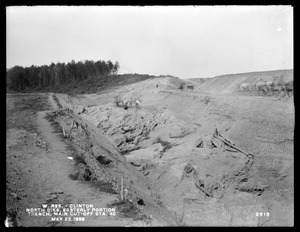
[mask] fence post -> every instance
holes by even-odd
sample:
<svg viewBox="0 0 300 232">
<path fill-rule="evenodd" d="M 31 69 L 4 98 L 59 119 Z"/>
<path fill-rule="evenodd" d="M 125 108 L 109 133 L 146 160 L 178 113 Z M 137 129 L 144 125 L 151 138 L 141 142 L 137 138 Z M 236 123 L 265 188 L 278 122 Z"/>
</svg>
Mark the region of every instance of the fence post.
<svg viewBox="0 0 300 232">
<path fill-rule="evenodd" d="M 64 137 L 66 137 L 65 128 L 64 130 L 64 125 L 62 125 L 63 133 Z"/>
<path fill-rule="evenodd" d="M 123 176 L 122 174 L 121 181 L 121 201 L 123 201 Z"/>
</svg>

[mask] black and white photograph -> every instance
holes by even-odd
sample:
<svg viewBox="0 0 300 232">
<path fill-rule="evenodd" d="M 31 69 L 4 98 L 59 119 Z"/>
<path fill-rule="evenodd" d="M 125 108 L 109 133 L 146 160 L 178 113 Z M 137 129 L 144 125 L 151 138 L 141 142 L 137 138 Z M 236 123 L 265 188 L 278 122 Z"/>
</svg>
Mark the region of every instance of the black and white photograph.
<svg viewBox="0 0 300 232">
<path fill-rule="evenodd" d="M 292 5 L 160 5 L 153 6 L 89 5 L 18 5 L 6 7 L 6 214 L 3 220 L 5 227 L 294 227 L 294 138 L 295 122 L 294 85 L 294 18 Z"/>
</svg>

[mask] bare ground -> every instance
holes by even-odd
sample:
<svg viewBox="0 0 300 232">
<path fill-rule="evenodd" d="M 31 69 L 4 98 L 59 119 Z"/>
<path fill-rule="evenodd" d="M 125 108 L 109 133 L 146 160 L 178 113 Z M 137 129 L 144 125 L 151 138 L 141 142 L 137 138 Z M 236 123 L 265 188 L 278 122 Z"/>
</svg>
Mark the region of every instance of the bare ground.
<svg viewBox="0 0 300 232">
<path fill-rule="evenodd" d="M 64 202 L 84 202 L 103 207 L 107 204 L 118 208 L 119 216 L 100 219 L 90 217 L 85 223 L 79 222 L 72 225 L 162 226 L 170 225 L 205 226 L 293 226 L 294 222 L 294 112 L 293 97 L 278 98 L 274 97 L 194 92 L 184 92 L 177 90 L 177 80 L 173 78 L 161 78 L 157 80 L 148 80 L 96 94 L 72 96 L 60 94 L 17 96 L 19 95 L 7 95 L 7 165 L 7 208 L 12 217 L 17 217 L 18 225 L 67 225 L 71 224 L 49 223 L 44 217 L 39 219 L 26 216 L 24 208 L 40 205 L 47 197 L 46 193 L 58 189 L 65 192 L 52 200 Z M 128 193 L 126 202 L 120 202 L 120 195 L 113 193 L 104 193 L 102 186 L 91 181 L 73 180 L 68 176 L 76 171 L 75 158 L 88 156 L 77 155 L 87 152 L 96 158 L 100 173 L 96 179 L 108 178 L 118 194 L 122 175 Z M 127 110 L 113 106 L 113 97 L 119 95 L 127 98 L 138 97 L 142 102 L 140 109 L 131 108 Z M 73 128 L 74 121 L 83 126 Z M 43 117 L 49 110 L 48 121 Z M 74 157 L 72 161 L 67 159 L 68 155 Z M 58 105 L 63 108 L 53 111 Z M 19 189 L 24 189 L 24 197 Z M 26 102 L 31 102 L 29 109 Z M 89 168 L 94 164 L 86 164 Z M 56 134 L 53 130 L 60 130 Z M 50 105 L 45 107 L 47 101 Z"/>
<path fill-rule="evenodd" d="M 29 94 L 27 95 L 7 95 L 7 174 L 6 207 L 8 216 L 13 220 L 15 226 L 125 226 L 135 226 L 164 225 L 164 222 L 159 222 L 150 215 L 146 215 L 143 209 L 130 202 L 124 205 L 120 200 L 117 192 L 109 191 L 101 185 L 91 181 L 84 181 L 69 178 L 77 169 L 75 159 L 69 161 L 68 157 L 74 157 L 75 149 L 68 145 L 60 135 L 62 134 L 61 127 L 57 124 L 50 123 L 45 117 L 49 112 L 51 113 L 57 106 L 51 95 L 41 94 Z M 61 221 L 51 221 L 51 217 L 39 216 L 29 216 L 25 209 L 36 208 L 40 208 L 44 203 L 65 205 L 74 204 L 91 204 L 96 208 L 108 208 L 108 204 L 117 209 L 117 216 L 101 216 L 85 217 L 85 221 L 70 221 L 67 216 Z M 129 213 L 125 211 L 128 207 L 134 211 Z M 120 202 L 118 207 L 115 206 L 116 202 Z"/>
<path fill-rule="evenodd" d="M 72 107 L 77 114 L 91 122 L 114 143 L 117 149 L 124 154 L 128 162 L 146 176 L 152 183 L 153 189 L 159 193 L 161 201 L 165 204 L 167 208 L 176 213 L 184 224 L 206 226 L 214 225 L 249 226 L 293 226 L 294 187 L 293 176 L 294 161 L 293 157 L 294 125 L 294 110 L 293 97 L 259 96 L 251 96 L 236 94 L 205 94 L 197 91 L 189 92 L 176 90 L 176 83 L 165 79 L 158 82 L 158 89 L 149 81 L 135 85 L 127 86 L 126 91 L 121 89 L 108 93 L 89 95 L 83 95 L 78 98 L 72 99 L 64 95 L 57 95 L 64 107 Z M 138 109 L 131 108 L 127 110 L 113 106 L 113 95 L 122 95 L 128 98 L 139 93 L 143 93 L 139 96 L 142 100 L 142 107 Z M 229 143 L 247 154 L 252 154 L 254 159 L 249 168 L 247 156 L 212 136 L 216 129 Z M 186 168 L 190 164 L 195 170 L 192 175 L 186 172 Z M 196 147 L 195 143 L 200 137 L 203 142 L 202 146 Z M 198 181 L 203 183 L 201 188 L 197 186 Z"/>
</svg>

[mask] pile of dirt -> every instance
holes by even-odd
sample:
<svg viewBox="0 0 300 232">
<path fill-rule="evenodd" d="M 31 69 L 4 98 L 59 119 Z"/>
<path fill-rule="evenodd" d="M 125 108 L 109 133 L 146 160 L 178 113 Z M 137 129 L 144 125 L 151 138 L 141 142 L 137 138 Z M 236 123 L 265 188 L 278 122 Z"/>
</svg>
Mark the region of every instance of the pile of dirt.
<svg viewBox="0 0 300 232">
<path fill-rule="evenodd" d="M 115 107 L 114 108 L 110 107 L 105 108 L 96 106 L 87 108 L 85 112 L 81 116 L 95 124 L 96 124 L 98 128 L 106 134 L 114 141 L 120 152 L 125 153 L 135 150 L 139 148 L 139 143 L 148 138 L 150 132 L 154 130 L 158 125 L 163 123 L 167 120 L 161 115 L 157 115 L 146 112 L 142 110 L 134 110 L 136 109 L 125 111 L 124 109 Z"/>
<path fill-rule="evenodd" d="M 198 139 L 195 144 L 197 148 L 191 151 L 189 162 L 185 163 L 181 163 L 173 161 L 170 165 L 172 164 L 172 168 L 167 170 L 159 175 L 156 180 L 156 187 L 163 186 L 166 182 L 170 184 L 161 191 L 165 192 L 162 196 L 163 202 L 168 202 L 168 205 L 174 210 L 178 210 L 178 205 L 175 204 L 176 201 L 183 201 L 187 193 L 189 198 L 198 199 L 205 199 L 206 197 L 220 199 L 228 195 L 232 195 L 233 191 L 247 192 L 251 194 L 260 195 L 264 190 L 264 186 L 261 185 L 258 180 L 257 170 L 252 166 L 254 161 L 252 155 L 248 154 L 245 154 L 233 145 L 228 140 L 224 140 L 225 144 L 212 136 L 211 139 Z M 175 172 L 182 173 L 180 177 L 179 175 L 174 176 Z M 172 198 L 166 193 L 172 191 Z M 192 158 L 194 154 L 198 157 Z"/>
</svg>

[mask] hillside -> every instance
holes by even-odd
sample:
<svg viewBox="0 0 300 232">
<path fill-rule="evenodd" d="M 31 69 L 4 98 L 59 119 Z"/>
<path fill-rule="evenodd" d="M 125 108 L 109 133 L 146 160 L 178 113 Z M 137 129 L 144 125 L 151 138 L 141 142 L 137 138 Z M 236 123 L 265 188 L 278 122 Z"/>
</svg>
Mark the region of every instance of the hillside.
<svg viewBox="0 0 300 232">
<path fill-rule="evenodd" d="M 266 81 L 273 81 L 277 77 L 283 76 L 283 80 L 286 82 L 293 80 L 293 69 L 289 70 L 276 70 L 272 71 L 254 72 L 235 74 L 221 75 L 207 80 L 200 85 L 195 88 L 195 90 L 202 91 L 206 93 L 235 93 L 239 91 L 239 87 L 241 83 L 253 83 L 257 81 L 261 78 L 261 80 Z"/>
<path fill-rule="evenodd" d="M 207 81 L 211 79 L 212 78 L 188 78 L 187 80 L 194 83 L 201 84 L 202 84 Z"/>
</svg>

